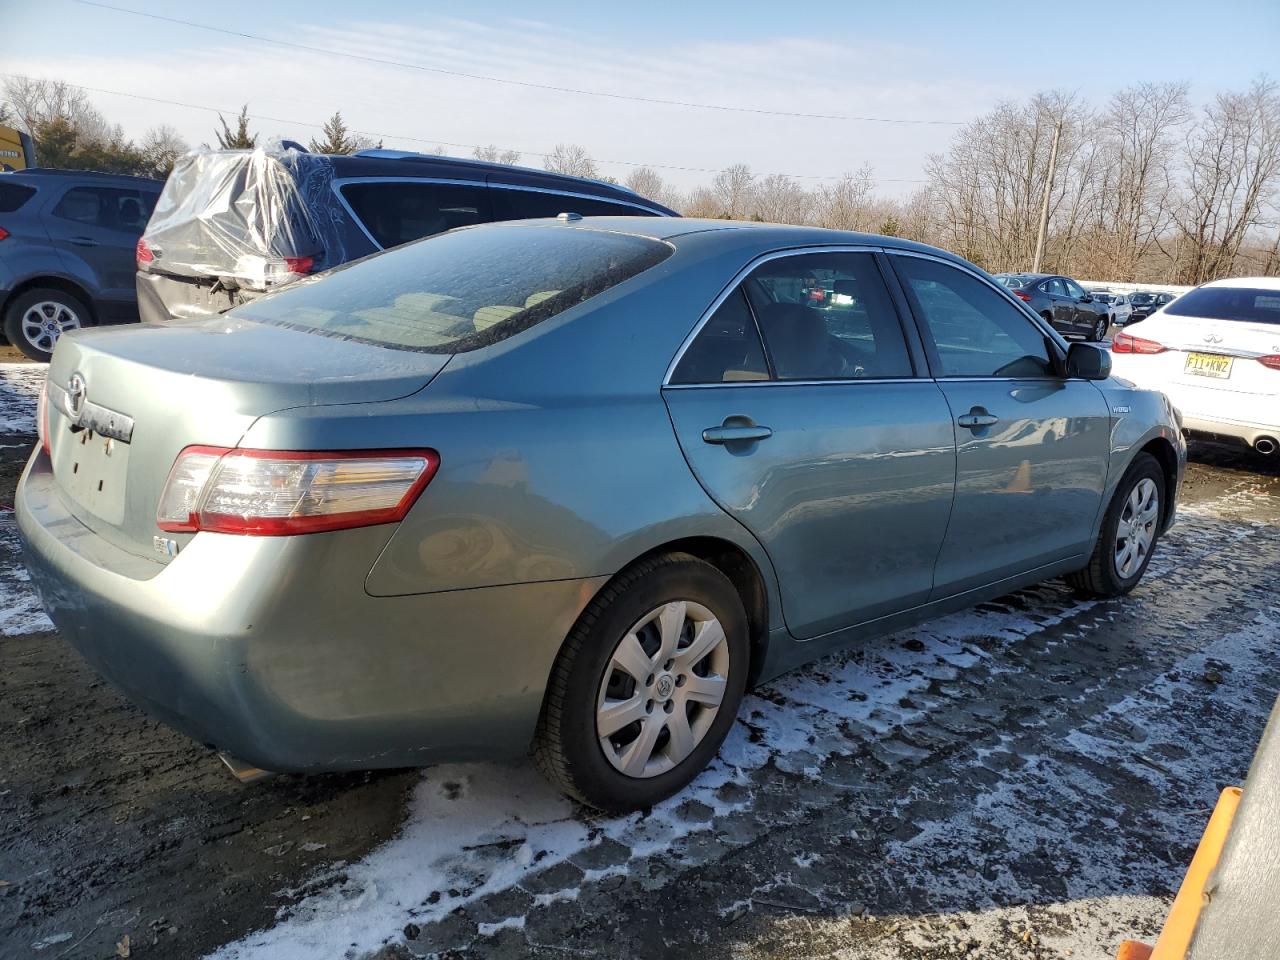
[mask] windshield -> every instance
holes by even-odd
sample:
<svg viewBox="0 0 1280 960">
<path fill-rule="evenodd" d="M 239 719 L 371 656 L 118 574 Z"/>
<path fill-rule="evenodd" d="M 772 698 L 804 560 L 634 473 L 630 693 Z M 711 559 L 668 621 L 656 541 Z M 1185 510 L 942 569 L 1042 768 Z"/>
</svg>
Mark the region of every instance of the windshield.
<svg viewBox="0 0 1280 960">
<path fill-rule="evenodd" d="M 549 224 L 521 226 L 497 225 L 462 229 L 438 235 L 370 257 L 234 309 L 230 316 L 389 347 L 437 353 L 457 353 L 491 344 L 573 307 L 666 259 L 672 248 L 650 238 Z"/>
<path fill-rule="evenodd" d="M 1134 304 L 1144 304 L 1155 301 L 1152 295 L 1143 293 L 1135 293 L 1130 296 L 1130 302 Z"/>
<path fill-rule="evenodd" d="M 1186 316 L 1276 325 L 1280 323 L 1280 289 L 1266 289 L 1230 286 L 1208 286 L 1195 289 L 1181 296 L 1164 308 L 1164 315 Z"/>
</svg>

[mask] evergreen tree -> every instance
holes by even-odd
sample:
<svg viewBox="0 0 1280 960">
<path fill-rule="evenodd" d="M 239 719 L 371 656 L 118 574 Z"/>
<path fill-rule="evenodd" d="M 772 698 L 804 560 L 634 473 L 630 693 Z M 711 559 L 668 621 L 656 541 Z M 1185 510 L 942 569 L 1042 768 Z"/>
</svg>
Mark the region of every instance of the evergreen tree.
<svg viewBox="0 0 1280 960">
<path fill-rule="evenodd" d="M 219 114 L 222 130 L 214 132 L 222 149 L 253 149 L 257 147 L 258 135 L 249 133 L 249 120 L 247 112 L 248 107 L 246 103 L 239 114 L 237 128 L 233 133 L 224 118 Z"/>
</svg>

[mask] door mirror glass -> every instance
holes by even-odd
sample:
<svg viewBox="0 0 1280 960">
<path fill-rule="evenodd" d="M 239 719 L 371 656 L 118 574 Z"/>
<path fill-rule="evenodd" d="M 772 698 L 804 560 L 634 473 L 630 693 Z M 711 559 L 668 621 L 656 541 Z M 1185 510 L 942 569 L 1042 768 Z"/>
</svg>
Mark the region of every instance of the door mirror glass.
<svg viewBox="0 0 1280 960">
<path fill-rule="evenodd" d="M 1076 342 L 1069 347 L 1066 360 L 1066 377 L 1093 380 L 1106 380 L 1111 374 L 1111 356 L 1109 352 L 1092 344 Z"/>
</svg>

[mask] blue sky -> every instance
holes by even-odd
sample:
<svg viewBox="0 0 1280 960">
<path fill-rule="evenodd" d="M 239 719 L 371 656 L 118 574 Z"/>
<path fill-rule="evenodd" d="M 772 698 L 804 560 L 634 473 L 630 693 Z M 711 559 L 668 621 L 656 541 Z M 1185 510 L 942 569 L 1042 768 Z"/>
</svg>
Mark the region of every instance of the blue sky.
<svg viewBox="0 0 1280 960">
<path fill-rule="evenodd" d="M 471 6 L 405 2 L 187 3 L 111 0 L 125 7 L 382 59 L 401 60 L 450 70 L 618 93 L 811 113 L 967 121 L 1005 99 L 1050 89 L 1071 90 L 1099 104 L 1115 88 L 1142 80 L 1187 80 L 1197 102 L 1273 68 L 1280 48 L 1280 2 L 1085 2 L 1041 7 L 1032 3 L 823 3 L 581 4 L 496 0 Z M 0 1 L 0 71 L 61 78 L 93 87 L 234 110 L 247 100 L 261 133 L 305 140 L 332 110 L 340 108 L 353 128 L 386 135 L 387 145 L 418 149 L 441 143 L 449 153 L 469 153 L 463 144 L 494 143 L 522 151 L 531 165 L 558 142 L 579 142 L 601 161 L 601 171 L 625 178 L 629 162 L 662 165 L 662 174 L 683 188 L 710 178 L 705 171 L 744 161 L 757 171 L 828 178 L 870 162 L 888 194 L 908 191 L 929 152 L 944 149 L 955 128 L 773 117 L 633 103 L 509 86 L 294 50 L 62 0 Z M 216 114 L 95 91 L 94 103 L 133 136 L 158 123 L 170 123 L 194 144 L 210 139 Z"/>
</svg>

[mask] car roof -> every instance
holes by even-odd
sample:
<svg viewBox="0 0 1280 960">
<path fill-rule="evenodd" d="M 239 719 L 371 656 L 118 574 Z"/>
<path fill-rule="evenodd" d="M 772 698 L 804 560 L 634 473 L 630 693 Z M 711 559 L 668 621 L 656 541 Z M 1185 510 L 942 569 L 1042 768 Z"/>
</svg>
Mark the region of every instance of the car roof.
<svg viewBox="0 0 1280 960">
<path fill-rule="evenodd" d="M 797 246 L 851 245 L 880 247 L 926 253 L 964 264 L 962 258 L 942 249 L 896 237 L 804 226 L 718 219 L 676 218 L 638 216 L 634 217 L 588 217 L 566 221 L 555 218 L 509 222 L 493 225 L 502 226 L 523 223 L 543 225 L 557 223 L 572 229 L 599 230 L 634 235 L 662 241 L 674 241 L 683 236 L 721 233 L 758 246 L 762 250 Z M 483 229 L 486 224 L 466 229 Z"/>
<path fill-rule="evenodd" d="M 1280 291 L 1280 277 L 1241 277 L 1216 280 L 1203 285 L 1207 287 L 1227 287 L 1264 289 Z"/>
<path fill-rule="evenodd" d="M 151 178 L 131 175 L 84 170 L 45 168 L 36 167 L 7 172 L 0 175 L 33 185 L 73 180 L 110 184 L 153 187 L 158 190 L 163 187 L 163 181 Z"/>
</svg>

